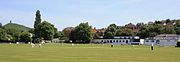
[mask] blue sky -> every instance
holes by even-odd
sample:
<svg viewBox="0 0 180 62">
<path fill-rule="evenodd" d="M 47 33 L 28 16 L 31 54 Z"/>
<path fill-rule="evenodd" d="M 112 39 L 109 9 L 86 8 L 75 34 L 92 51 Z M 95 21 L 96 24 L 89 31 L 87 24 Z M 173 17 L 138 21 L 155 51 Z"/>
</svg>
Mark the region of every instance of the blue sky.
<svg viewBox="0 0 180 62">
<path fill-rule="evenodd" d="M 180 3 L 179 5 L 180 0 L 0 0 L 0 21 L 3 25 L 8 23 L 10 19 L 14 23 L 16 23 L 24 25 L 29 27 L 33 27 L 35 16 L 36 9 L 41 11 L 42 19 L 47 21 L 55 25 L 58 29 L 59 30 L 61 30 L 66 27 L 75 26 L 82 22 L 87 22 L 94 27 L 99 28 L 103 28 L 108 26 L 109 24 L 114 23 L 121 26 L 131 22 L 135 24 L 139 22 L 143 22 L 146 23 L 150 21 L 166 19 L 180 19 Z"/>
</svg>

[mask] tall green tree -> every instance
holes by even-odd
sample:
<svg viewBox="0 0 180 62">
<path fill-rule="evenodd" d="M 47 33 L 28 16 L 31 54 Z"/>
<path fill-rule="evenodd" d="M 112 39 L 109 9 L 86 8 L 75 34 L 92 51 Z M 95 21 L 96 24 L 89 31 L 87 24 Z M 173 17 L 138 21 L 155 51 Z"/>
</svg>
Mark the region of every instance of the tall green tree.
<svg viewBox="0 0 180 62">
<path fill-rule="evenodd" d="M 40 32 L 40 37 L 44 39 L 45 40 L 52 40 L 54 37 L 55 31 L 54 27 L 55 29 L 54 25 L 51 24 L 51 23 L 44 21 L 39 25 L 39 28 L 38 28 L 41 33 Z"/>
<path fill-rule="evenodd" d="M 40 36 L 39 24 L 41 24 L 41 15 L 39 9 L 38 11 L 37 9 L 36 14 L 34 25 L 34 30 L 35 38 L 39 38 Z"/>
<path fill-rule="evenodd" d="M 91 32 L 92 28 L 91 25 L 90 27 L 88 23 L 81 23 L 77 26 L 76 26 L 74 31 L 72 32 L 71 33 L 70 39 L 74 42 L 77 41 L 85 43 L 89 43 L 93 38 L 93 33 Z"/>
<path fill-rule="evenodd" d="M 104 34 L 104 38 L 111 38 L 115 36 L 117 31 L 117 26 L 114 24 L 110 24 L 106 30 Z"/>
</svg>

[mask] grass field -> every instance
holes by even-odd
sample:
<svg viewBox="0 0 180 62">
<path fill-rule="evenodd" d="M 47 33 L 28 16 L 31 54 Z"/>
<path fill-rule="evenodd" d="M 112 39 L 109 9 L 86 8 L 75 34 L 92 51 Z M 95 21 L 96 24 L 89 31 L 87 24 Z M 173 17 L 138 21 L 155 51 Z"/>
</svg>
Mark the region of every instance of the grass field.
<svg viewBox="0 0 180 62">
<path fill-rule="evenodd" d="M 116 45 L 112 48 L 111 49 L 110 45 L 87 44 L 81 44 L 73 46 L 72 46 L 68 44 L 46 44 L 41 48 L 40 49 L 37 45 L 35 48 L 31 48 L 30 45 L 26 44 L 0 44 L 0 62 L 180 62 L 180 48 L 170 47 L 161 47 L 155 46 L 155 47 L 154 51 L 151 51 L 149 46 L 134 46 L 136 47 L 128 46 Z"/>
</svg>

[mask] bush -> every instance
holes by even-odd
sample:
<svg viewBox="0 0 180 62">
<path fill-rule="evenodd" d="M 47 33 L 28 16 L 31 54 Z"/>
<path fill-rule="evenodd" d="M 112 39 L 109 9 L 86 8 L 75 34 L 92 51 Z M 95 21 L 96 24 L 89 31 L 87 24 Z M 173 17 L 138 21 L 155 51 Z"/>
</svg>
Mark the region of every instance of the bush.
<svg viewBox="0 0 180 62">
<path fill-rule="evenodd" d="M 23 32 L 20 36 L 20 41 L 23 42 L 27 43 L 32 41 L 31 34 L 27 32 Z"/>
</svg>

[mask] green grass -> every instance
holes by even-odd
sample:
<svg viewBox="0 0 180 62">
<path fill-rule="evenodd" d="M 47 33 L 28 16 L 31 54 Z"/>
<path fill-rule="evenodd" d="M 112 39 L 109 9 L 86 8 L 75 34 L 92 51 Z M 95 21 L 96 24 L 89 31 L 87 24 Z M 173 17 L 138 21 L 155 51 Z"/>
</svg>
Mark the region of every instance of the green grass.
<svg viewBox="0 0 180 62">
<path fill-rule="evenodd" d="M 135 47 L 124 45 L 125 46 L 120 45 L 116 45 L 112 48 L 108 45 L 89 44 L 81 44 L 73 46 L 71 46 L 68 44 L 47 44 L 40 48 L 37 45 L 35 48 L 31 48 L 30 45 L 24 44 L 18 44 L 20 45 L 12 44 L 0 44 L 0 62 L 179 62 L 180 60 L 180 48 L 170 47 L 160 47 L 156 46 L 154 51 L 151 51 L 149 46 L 135 46 Z"/>
</svg>

